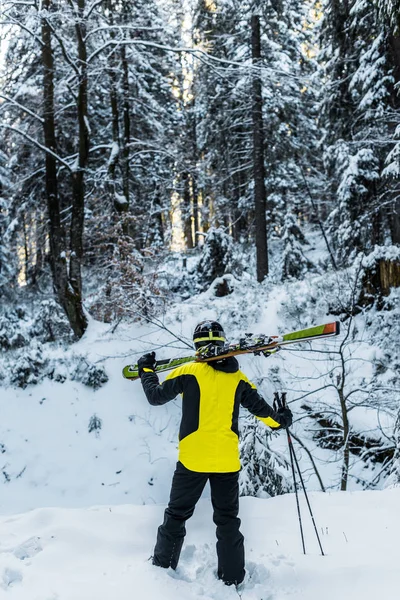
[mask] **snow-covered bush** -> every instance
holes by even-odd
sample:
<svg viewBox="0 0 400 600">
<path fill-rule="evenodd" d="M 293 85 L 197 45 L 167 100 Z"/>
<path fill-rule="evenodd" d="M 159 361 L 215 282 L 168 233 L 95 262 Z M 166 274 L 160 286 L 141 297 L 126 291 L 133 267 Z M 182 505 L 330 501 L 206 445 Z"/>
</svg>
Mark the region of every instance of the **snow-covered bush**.
<svg viewBox="0 0 400 600">
<path fill-rule="evenodd" d="M 233 239 L 220 228 L 210 228 L 207 234 L 202 250 L 202 254 L 197 267 L 197 272 L 198 282 L 201 289 L 206 289 L 215 279 L 233 271 L 234 267 L 234 256 Z"/>
<path fill-rule="evenodd" d="M 28 341 L 26 337 L 20 328 L 20 322 L 17 313 L 11 313 L 0 317 L 0 350 L 6 351 L 20 348 L 26 345 Z"/>
<path fill-rule="evenodd" d="M 400 486 L 400 411 L 399 411 L 395 427 L 394 435 L 395 441 L 395 451 L 393 461 L 391 467 L 390 475 L 387 482 L 387 487 Z"/>
<path fill-rule="evenodd" d="M 136 320 L 159 313 L 160 306 L 164 307 L 164 303 L 160 298 L 160 293 L 157 283 L 157 274 L 156 269 L 145 271 L 146 259 L 137 249 L 133 239 L 124 231 L 130 227 L 120 224 L 115 229 L 114 233 L 115 239 L 107 239 L 109 243 L 104 243 L 104 256 L 103 267 L 99 275 L 99 284 L 95 292 L 89 300 L 88 307 L 91 314 L 97 319 L 109 323 L 125 317 Z"/>
<path fill-rule="evenodd" d="M 102 427 L 102 420 L 95 414 L 90 418 L 88 426 L 88 432 L 90 433 L 95 432 L 97 438 Z"/>
<path fill-rule="evenodd" d="M 29 347 L 29 348 L 22 351 L 16 356 L 10 365 L 10 371 L 9 380 L 12 385 L 23 388 L 30 384 L 37 384 L 45 377 L 46 373 L 47 360 L 43 357 L 43 349 L 41 344 L 36 342 Z"/>
<path fill-rule="evenodd" d="M 104 368 L 105 367 L 98 367 L 90 362 L 84 357 L 80 357 L 79 361 L 71 376 L 72 380 L 78 381 L 87 386 L 97 390 L 108 381 L 108 376 Z"/>
<path fill-rule="evenodd" d="M 194 296 L 198 292 L 197 285 L 197 276 L 193 268 L 190 270 L 185 267 L 182 270 L 179 266 L 173 273 L 168 274 L 168 278 L 166 284 L 168 291 L 179 295 L 184 300 Z"/>
<path fill-rule="evenodd" d="M 33 322 L 29 330 L 29 334 L 33 337 L 38 338 L 42 343 L 59 341 L 61 340 L 72 341 L 72 331 L 64 312 L 58 303 L 53 299 L 42 301 L 38 309 L 35 313 Z"/>
<path fill-rule="evenodd" d="M 46 375 L 49 379 L 59 383 L 64 383 L 68 378 L 68 368 L 67 361 L 57 358 L 59 359 L 54 359 L 50 360 L 48 366 L 46 370 Z"/>
<path fill-rule="evenodd" d="M 288 465 L 284 458 L 271 450 L 268 441 L 270 434 L 264 424 L 259 422 L 250 414 L 246 419 L 241 431 L 240 449 L 242 468 L 240 472 L 239 482 L 240 496 L 246 496 L 267 497 L 280 495 L 291 490 L 291 486 L 286 477 L 285 471 L 288 471 Z"/>
<path fill-rule="evenodd" d="M 304 254 L 301 246 L 308 244 L 306 239 L 297 222 L 295 215 L 289 212 L 285 215 L 282 238 L 284 245 L 283 259 L 282 276 L 284 280 L 291 277 L 300 278 L 308 271 L 312 270 L 313 266 L 310 260 Z"/>
<path fill-rule="evenodd" d="M 9 353 L 0 364 L 0 380 L 3 384 L 25 388 L 29 385 L 35 385 L 47 378 L 58 383 L 63 383 L 68 380 L 78 381 L 89 387 L 97 390 L 109 380 L 104 367 L 99 367 L 92 363 L 84 356 L 70 356 L 66 354 L 62 357 L 52 355 L 50 348 L 40 343 L 37 339 L 33 339 L 29 346 Z"/>
</svg>

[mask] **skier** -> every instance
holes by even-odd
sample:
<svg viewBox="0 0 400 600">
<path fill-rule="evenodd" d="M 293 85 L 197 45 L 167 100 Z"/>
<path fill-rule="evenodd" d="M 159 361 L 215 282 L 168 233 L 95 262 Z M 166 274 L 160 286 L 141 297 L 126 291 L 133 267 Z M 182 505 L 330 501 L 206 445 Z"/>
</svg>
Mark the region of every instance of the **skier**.
<svg viewBox="0 0 400 600">
<path fill-rule="evenodd" d="M 289 408 L 281 408 L 276 412 L 258 393 L 256 388 L 240 370 L 236 357 L 231 357 L 206 363 L 194 362 L 185 364 L 172 371 L 160 386 L 158 375 L 154 372 L 156 365 L 155 352 L 142 356 L 138 362 L 139 373 L 145 394 L 151 405 L 162 405 L 182 393 L 182 416 L 179 435 L 179 458 L 173 478 L 169 504 L 164 514 L 164 523 L 159 527 L 153 557 L 153 565 L 176 569 L 186 532 L 185 523 L 193 514 L 196 505 L 208 480 L 211 488 L 211 498 L 214 511 L 213 518 L 216 527 L 218 566 L 217 576 L 228 585 L 239 585 L 245 577 L 244 559 L 244 538 L 240 531 L 238 482 L 240 466 L 238 436 L 238 424 L 239 406 L 242 405 L 268 426 L 275 429 L 289 427 L 292 422 L 292 414 Z M 194 345 L 196 350 L 205 345 L 219 348 L 225 346 L 225 333 L 220 324 L 214 321 L 203 321 L 196 326 L 193 336 Z"/>
</svg>

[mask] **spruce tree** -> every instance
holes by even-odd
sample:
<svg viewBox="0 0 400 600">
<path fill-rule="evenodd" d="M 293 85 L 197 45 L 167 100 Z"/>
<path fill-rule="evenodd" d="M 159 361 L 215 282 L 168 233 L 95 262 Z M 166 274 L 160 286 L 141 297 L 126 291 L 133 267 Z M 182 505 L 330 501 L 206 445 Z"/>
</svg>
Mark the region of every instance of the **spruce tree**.
<svg viewBox="0 0 400 600">
<path fill-rule="evenodd" d="M 381 202 L 387 183 L 382 176 L 385 159 L 389 150 L 390 116 L 392 110 L 394 78 L 392 57 L 389 45 L 388 28 L 379 19 L 376 3 L 359 0 L 344 2 L 326 0 L 322 5 L 323 18 L 320 28 L 320 41 L 322 48 L 319 57 L 324 83 L 322 97 L 320 127 L 323 133 L 322 140 L 326 170 L 330 187 L 330 198 L 333 205 L 330 217 L 331 229 L 338 256 L 344 264 L 358 252 L 371 250 L 375 244 L 382 244 L 389 228 L 390 216 L 386 202 Z"/>
<path fill-rule="evenodd" d="M 256 421 L 253 416 L 247 416 L 241 432 L 240 448 L 242 468 L 240 472 L 239 487 L 241 496 L 270 497 L 281 495 L 287 492 L 291 491 L 291 486 L 286 477 L 287 468 L 288 466 L 285 460 L 279 455 L 271 450 L 268 439 L 269 435 L 264 424 Z"/>
</svg>

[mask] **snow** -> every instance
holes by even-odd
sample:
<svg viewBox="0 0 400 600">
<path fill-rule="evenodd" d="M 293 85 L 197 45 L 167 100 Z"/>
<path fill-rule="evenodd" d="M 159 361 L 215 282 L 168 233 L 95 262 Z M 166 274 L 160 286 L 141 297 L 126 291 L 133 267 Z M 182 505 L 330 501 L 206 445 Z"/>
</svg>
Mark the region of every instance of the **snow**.
<svg viewBox="0 0 400 600">
<path fill-rule="evenodd" d="M 88 117 L 86 116 L 84 116 L 84 120 L 85 126 L 89 135 L 91 135 L 91 129 Z"/>
<path fill-rule="evenodd" d="M 148 561 L 168 497 L 176 456 L 181 404 L 179 399 L 160 407 L 149 407 L 139 382 L 128 382 L 121 377 L 122 366 L 135 362 L 143 352 L 156 349 L 158 359 L 186 355 L 194 326 L 201 319 L 220 319 L 232 342 L 245 332 L 275 334 L 335 320 L 336 295 L 343 304 L 352 285 L 352 270 L 337 278 L 311 273 L 302 281 L 273 281 L 281 266 L 276 260 L 270 279 L 259 285 L 244 271 L 241 277 L 227 274 L 233 293 L 224 297 L 214 297 L 215 282 L 204 292 L 169 306 L 167 314 L 146 324 L 133 323 L 105 324 L 90 319 L 84 338 L 72 345 L 41 342 L 44 360 L 58 361 L 65 382 L 44 378 L 26 388 L 2 387 L 0 397 L 0 531 L 0 599 L 41 600 L 121 600 L 125 598 L 205 600 L 226 600 L 237 598 L 236 592 L 215 580 L 215 538 L 208 488 L 188 526 L 188 535 L 178 573 L 153 568 Z M 321 600 L 372 599 L 378 594 L 390 600 L 400 584 L 395 549 L 399 535 L 400 523 L 397 517 L 400 489 L 360 492 L 360 481 L 383 487 L 386 479 L 378 477 L 383 464 L 369 464 L 352 455 L 348 493 L 322 493 L 306 452 L 294 442 L 327 556 L 321 558 L 306 507 L 302 501 L 308 556 L 302 556 L 294 494 L 271 498 L 241 498 L 242 529 L 246 539 L 248 573 L 242 600 Z M 311 348 L 324 354 L 312 354 L 308 344 L 282 351 L 271 357 L 240 357 L 241 368 L 255 382 L 266 399 L 271 400 L 274 391 L 285 389 L 296 419 L 292 430 L 312 453 L 327 490 L 338 490 L 342 453 L 318 446 L 313 436 L 319 425 L 301 408 L 305 403 L 330 414 L 338 414 L 337 396 L 329 374 L 340 372 L 336 352 L 343 337 L 315 342 Z M 347 342 L 348 366 L 346 389 L 352 392 L 351 424 L 357 434 L 365 434 L 387 445 L 394 429 L 393 393 L 374 387 L 375 364 L 390 365 L 380 376 L 388 391 L 395 368 L 376 334 L 384 329 L 387 317 L 395 328 L 394 314 L 367 313 L 356 316 L 354 333 Z M 80 359 L 105 370 L 109 380 L 96 391 L 71 376 Z M 271 449 L 287 459 L 287 437 L 278 433 L 268 438 Z M 321 249 L 313 239 L 306 252 L 317 265 Z M 372 397 L 356 393 L 361 385 Z M 165 271 L 178 269 L 175 260 Z M 33 328 L 28 318 L 25 333 Z M 35 348 L 35 336 L 28 348 Z"/>
<path fill-rule="evenodd" d="M 240 286 L 232 276 L 233 294 L 217 299 L 212 292 L 213 285 L 204 293 L 170 307 L 166 317 L 147 325 L 119 323 L 118 327 L 90 320 L 88 329 L 80 342 L 67 346 L 42 343 L 43 359 L 56 364 L 62 382 L 45 378 L 25 388 L 3 387 L 0 396 L 0 452 L 0 514 L 23 512 L 44 506 L 87 507 L 96 504 L 165 504 L 168 500 L 170 482 L 177 456 L 177 444 L 181 407 L 179 399 L 160 407 L 150 407 L 146 400 L 139 382 L 125 381 L 121 375 L 123 366 L 137 361 L 142 353 L 155 349 L 158 359 L 187 355 L 192 332 L 199 319 L 220 319 L 232 343 L 244 332 L 277 334 L 311 325 L 335 320 L 326 307 L 331 300 L 329 286 L 323 294 L 323 285 L 330 284 L 329 279 L 317 275 L 285 285 L 257 284 L 244 274 Z M 312 453 L 327 489 L 337 489 L 341 467 L 341 453 L 319 448 L 313 436 L 318 426 L 301 408 L 305 402 L 319 410 L 339 413 L 337 395 L 331 384 L 330 372 L 338 372 L 338 358 L 326 351 L 338 349 L 336 338 L 313 343 L 313 350 L 325 350 L 323 357 L 308 352 L 308 345 L 284 350 L 271 357 L 240 357 L 241 368 L 258 387 L 266 399 L 272 401 L 273 391 L 288 390 L 288 399 L 295 415 L 294 431 Z M 371 365 L 377 355 L 381 361 L 382 351 L 367 338 L 363 341 L 360 334 L 376 335 L 366 327 L 361 314 L 358 318 L 359 339 L 348 342 L 352 365 L 345 382 L 348 391 L 361 387 L 371 391 L 371 404 L 365 394 L 352 393 L 351 422 L 356 431 L 386 442 L 392 435 L 395 417 L 390 400 L 388 377 L 393 377 L 390 368 L 381 376 L 386 389 L 378 393 L 369 381 L 373 375 Z M 72 376 L 77 364 L 86 360 L 97 367 L 104 367 L 109 380 L 95 392 Z M 359 481 L 373 481 L 383 465 L 367 465 L 357 456 L 352 456 L 349 489 L 360 489 Z M 320 489 L 306 453 L 297 446 L 301 466 L 310 490 Z M 287 456 L 285 437 L 276 433 L 271 439 L 271 449 Z M 11 352 L 10 356 L 10 362 L 4 366 L 4 372 L 16 371 Z M 101 429 L 89 430 L 94 417 L 102 422 Z M 376 411 L 372 402 L 379 401 L 382 407 Z M 240 418 L 241 424 L 248 413 L 244 410 Z"/>
<path fill-rule="evenodd" d="M 163 506 L 107 506 L 82 509 L 41 508 L 24 514 L 1 518 L 0 565 L 0 598 L 15 600 L 129 600 L 136 598 L 148 600 L 227 600 L 237 598 L 236 592 L 215 579 L 216 562 L 214 529 L 210 500 L 202 499 L 187 526 L 187 536 L 177 571 L 165 570 L 152 566 L 148 559 L 151 555 L 157 528 L 163 516 Z M 398 568 L 398 542 L 400 531 L 398 512 L 400 488 L 383 491 L 327 494 L 312 493 L 310 497 L 326 557 L 321 556 L 305 505 L 301 498 L 302 513 L 305 530 L 307 555 L 302 554 L 294 494 L 266 500 L 250 498 L 241 498 L 242 530 L 245 536 L 247 573 L 242 593 L 243 600 L 322 600 L 374 600 L 378 597 L 394 600 L 400 584 L 400 572 Z"/>
<path fill-rule="evenodd" d="M 111 165 L 113 164 L 118 156 L 120 150 L 119 145 L 117 142 L 113 142 L 111 147 L 111 151 L 109 159 L 108 164 Z M 123 201 L 126 202 L 126 199 Z"/>
<path fill-rule="evenodd" d="M 374 266 L 377 260 L 398 261 L 400 260 L 400 250 L 398 246 L 392 245 L 386 246 L 375 246 L 374 250 L 369 254 L 363 258 L 362 263 L 363 267 L 370 268 Z"/>
</svg>

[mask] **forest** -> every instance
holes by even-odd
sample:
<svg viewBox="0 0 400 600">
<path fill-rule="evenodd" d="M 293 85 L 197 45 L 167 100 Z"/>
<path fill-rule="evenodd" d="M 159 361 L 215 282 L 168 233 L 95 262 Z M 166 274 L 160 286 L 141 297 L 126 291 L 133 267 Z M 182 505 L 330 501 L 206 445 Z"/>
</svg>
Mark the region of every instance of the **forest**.
<svg viewBox="0 0 400 600">
<path fill-rule="evenodd" d="M 373 489 L 400 482 L 400 308 L 400 2 L 396 0 L 28 0 L 2 0 L 0 74 L 0 383 L 5 404 L 22 390 L 30 393 L 41 385 L 80 385 L 99 390 L 120 379 L 120 368 L 154 346 L 160 358 L 187 351 L 196 319 L 202 315 L 219 319 L 234 340 L 249 330 L 273 334 L 334 320 L 342 322 L 342 336 L 336 340 L 297 348 L 262 363 L 245 363 L 266 397 L 275 389 L 287 389 L 296 419 L 294 433 L 311 489 Z M 293 489 L 287 462 L 271 437 L 248 417 L 242 417 L 242 495 L 277 495 Z M 5 485 L 24 476 L 25 463 L 15 466 L 3 432 L 0 444 Z M 103 418 L 93 413 L 87 435 L 101 436 Z M 100 342 L 94 356 L 87 340 L 98 334 Z"/>
</svg>

